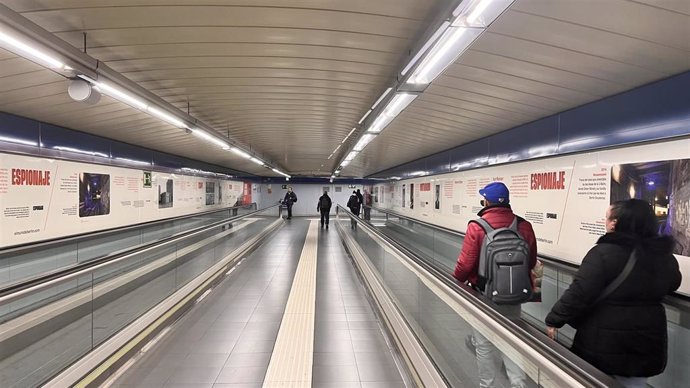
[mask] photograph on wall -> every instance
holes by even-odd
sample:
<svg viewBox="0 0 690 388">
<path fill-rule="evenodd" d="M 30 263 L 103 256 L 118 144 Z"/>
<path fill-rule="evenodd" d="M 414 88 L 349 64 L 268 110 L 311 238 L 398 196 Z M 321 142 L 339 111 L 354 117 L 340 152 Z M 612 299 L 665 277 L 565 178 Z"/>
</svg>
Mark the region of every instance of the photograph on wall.
<svg viewBox="0 0 690 388">
<path fill-rule="evenodd" d="M 412 182 L 410 185 L 410 203 L 409 208 L 412 209 L 414 208 L 414 185 Z"/>
<path fill-rule="evenodd" d="M 379 203 L 379 188 L 378 186 L 374 188 L 373 201 L 375 203 Z"/>
<path fill-rule="evenodd" d="M 88 173 L 81 173 L 79 180 L 79 217 L 89 217 L 102 215 L 106 215 L 110 213 L 110 176 L 106 174 Z"/>
<path fill-rule="evenodd" d="M 402 186 L 402 203 L 401 205 L 404 209 L 406 206 L 405 207 L 406 192 L 406 186 L 404 183 Z"/>
<path fill-rule="evenodd" d="M 218 202 L 219 204 L 222 203 L 222 186 L 220 183 L 218 186 Z"/>
<path fill-rule="evenodd" d="M 173 206 L 173 179 L 168 179 L 158 185 L 158 208 L 169 208 Z"/>
<path fill-rule="evenodd" d="M 215 204 L 215 182 L 206 182 L 205 189 L 206 196 L 205 203 L 207 205 L 211 205 Z"/>
<path fill-rule="evenodd" d="M 685 256 L 690 256 L 690 225 L 689 221 L 690 213 L 690 158 L 681 160 L 659 161 L 614 165 L 611 170 L 611 203 L 632 198 L 644 200 L 652 206 L 657 217 L 659 233 L 672 236 L 677 242 L 674 253 Z"/>
<path fill-rule="evenodd" d="M 436 210 L 440 210 L 440 198 L 441 186 L 440 184 L 436 184 L 435 186 L 434 193 L 434 209 Z"/>
</svg>

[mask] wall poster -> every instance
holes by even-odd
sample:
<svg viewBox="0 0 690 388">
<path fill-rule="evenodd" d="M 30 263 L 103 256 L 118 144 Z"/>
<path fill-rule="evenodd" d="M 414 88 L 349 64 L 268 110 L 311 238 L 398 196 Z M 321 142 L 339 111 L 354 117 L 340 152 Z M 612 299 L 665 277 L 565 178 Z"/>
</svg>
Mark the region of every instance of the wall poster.
<svg viewBox="0 0 690 388">
<path fill-rule="evenodd" d="M 482 208 L 478 190 L 492 181 L 503 181 L 510 188 L 510 202 L 514 211 L 532 223 L 536 234 L 540 253 L 556 257 L 579 264 L 586 253 L 605 232 L 605 213 L 608 206 L 615 201 L 636 198 L 648 201 L 657 215 L 659 232 L 673 236 L 677 242 L 675 251 L 683 273 L 690 273 L 690 157 L 690 139 L 665 142 L 662 148 L 658 145 L 643 145 L 494 166 L 425 178 L 417 178 L 377 185 L 383 188 L 390 184 L 402 190 L 402 208 L 380 205 L 414 218 L 464 232 L 469 221 L 477 217 L 477 212 Z M 413 207 L 414 186 L 432 184 L 434 211 Z M 690 279 L 685 279 L 679 292 L 690 295 Z M 410 190 L 410 207 L 406 208 L 404 203 L 407 184 Z"/>
<path fill-rule="evenodd" d="M 241 182 L 233 182 L 228 180 L 200 178 L 195 176 L 154 172 L 134 169 L 0 153 L 0 209 L 2 216 L 0 224 L 0 247 L 4 247 L 33 242 L 190 214 L 232 206 L 242 195 L 243 186 Z M 230 182 L 229 186 L 223 187 L 224 182 Z"/>
</svg>

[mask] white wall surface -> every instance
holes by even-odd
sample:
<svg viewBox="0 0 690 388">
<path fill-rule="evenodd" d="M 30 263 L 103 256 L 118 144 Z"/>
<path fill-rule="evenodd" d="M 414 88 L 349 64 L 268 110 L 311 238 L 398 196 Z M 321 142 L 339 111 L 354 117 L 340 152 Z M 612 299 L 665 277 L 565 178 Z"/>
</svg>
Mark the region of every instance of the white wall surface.
<svg viewBox="0 0 690 388">
<path fill-rule="evenodd" d="M 298 184 L 290 185 L 288 181 L 287 185 L 293 186 L 293 190 L 297 196 L 298 202 L 293 205 L 293 216 L 306 216 L 315 217 L 319 215 L 317 211 L 317 205 L 319 197 L 323 194 L 323 189 L 327 186 L 333 205 L 331 209 L 331 214 L 335 215 L 335 209 L 338 204 L 345 206 L 353 190 L 359 189 L 363 194 L 364 190 L 362 185 L 355 185 L 355 188 L 348 188 L 348 184 Z M 276 204 L 283 199 L 287 190 L 282 188 L 284 183 L 272 183 L 270 184 L 256 184 L 256 191 L 253 191 L 253 199 L 256 198 L 257 203 L 260 208 Z M 270 185 L 271 193 L 267 192 Z"/>
</svg>

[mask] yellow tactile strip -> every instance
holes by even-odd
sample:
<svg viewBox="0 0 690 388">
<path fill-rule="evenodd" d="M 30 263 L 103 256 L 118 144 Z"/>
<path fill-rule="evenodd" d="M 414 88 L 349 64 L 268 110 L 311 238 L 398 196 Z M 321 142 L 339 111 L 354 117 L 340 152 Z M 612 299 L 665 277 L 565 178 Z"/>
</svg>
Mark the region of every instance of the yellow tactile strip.
<svg viewBox="0 0 690 388">
<path fill-rule="evenodd" d="M 316 288 L 317 251 L 318 241 L 318 221 L 311 221 L 288 299 L 285 311 L 264 381 L 263 387 L 267 388 L 284 387 L 311 387 L 313 359 Z"/>
</svg>

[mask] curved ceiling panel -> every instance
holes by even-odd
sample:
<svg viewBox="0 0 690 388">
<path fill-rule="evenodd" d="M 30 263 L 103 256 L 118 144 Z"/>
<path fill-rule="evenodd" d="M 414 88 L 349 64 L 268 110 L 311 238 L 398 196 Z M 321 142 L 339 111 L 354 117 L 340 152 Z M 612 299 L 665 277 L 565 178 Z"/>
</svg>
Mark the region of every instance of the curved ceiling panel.
<svg viewBox="0 0 690 388">
<path fill-rule="evenodd" d="M 145 88 L 260 155 L 264 160 L 281 165 L 290 174 L 329 175 L 360 135 L 356 131 L 331 159 L 327 159 L 382 92 L 393 83 L 404 62 L 425 32 L 451 2 L 440 0 L 200 0 L 0 0 L 7 6 Z M 669 0 L 610 0 L 597 2 L 537 0 L 517 0 L 487 30 L 344 170 L 344 175 L 365 176 L 449 148 L 690 69 L 690 2 Z M 268 171 L 234 154 L 222 151 L 134 109 L 107 97 L 94 107 L 76 103 L 66 95 L 67 81 L 59 75 L 0 49 L 0 110 L 261 175 Z"/>
</svg>

